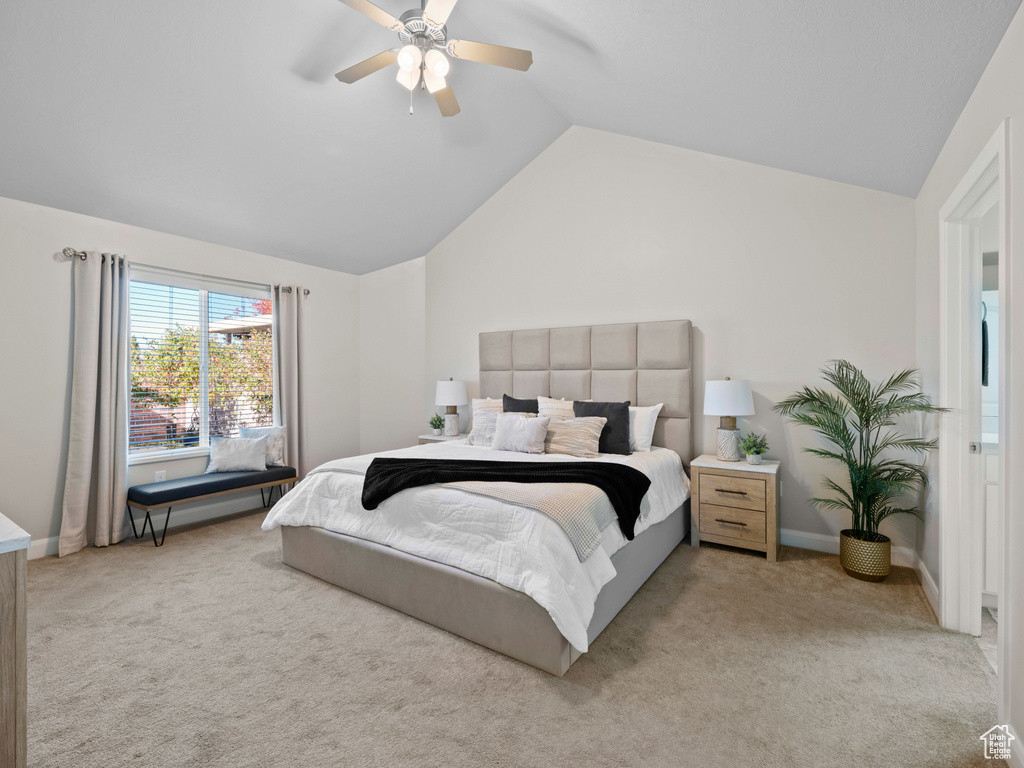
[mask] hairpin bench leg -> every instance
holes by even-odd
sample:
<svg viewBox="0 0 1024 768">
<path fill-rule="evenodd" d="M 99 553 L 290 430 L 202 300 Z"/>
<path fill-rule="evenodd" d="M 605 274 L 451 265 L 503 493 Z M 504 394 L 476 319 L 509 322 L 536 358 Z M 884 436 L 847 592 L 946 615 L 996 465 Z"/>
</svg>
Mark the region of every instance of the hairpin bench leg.
<svg viewBox="0 0 1024 768">
<path fill-rule="evenodd" d="M 267 499 L 265 498 L 264 489 L 263 487 L 260 487 L 262 506 L 265 508 L 268 506 Z"/>
<path fill-rule="evenodd" d="M 130 506 L 126 505 L 126 510 L 129 516 L 134 537 L 136 539 L 140 538 L 140 534 L 137 532 L 133 514 Z M 144 535 L 144 529 L 143 532 Z"/>
<path fill-rule="evenodd" d="M 172 507 L 168 507 L 167 515 L 165 519 L 165 523 L 161 538 L 159 543 L 156 542 L 155 529 L 150 519 L 150 527 L 155 547 L 159 547 L 163 545 L 165 539 L 171 513 Z M 149 514 L 147 511 L 147 519 L 149 519 Z"/>
</svg>

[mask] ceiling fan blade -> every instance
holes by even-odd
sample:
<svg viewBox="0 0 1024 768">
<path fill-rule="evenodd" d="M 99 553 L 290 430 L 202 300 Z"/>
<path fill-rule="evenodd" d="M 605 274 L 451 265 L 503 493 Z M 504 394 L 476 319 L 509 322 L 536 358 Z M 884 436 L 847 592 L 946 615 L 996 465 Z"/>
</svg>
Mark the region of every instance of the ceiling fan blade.
<svg viewBox="0 0 1024 768">
<path fill-rule="evenodd" d="M 351 84 L 375 72 L 396 62 L 397 58 L 397 52 L 389 50 L 378 54 L 338 73 L 334 76 L 341 82 Z"/>
<path fill-rule="evenodd" d="M 528 70 L 533 62 L 532 51 L 518 49 L 495 45 L 462 40 L 451 40 L 448 44 L 449 53 L 454 57 L 524 71 Z"/>
<path fill-rule="evenodd" d="M 364 14 L 383 26 L 396 31 L 401 31 L 405 29 L 404 23 L 382 9 L 367 0 L 339 0 L 343 3 L 351 8 Z"/>
<path fill-rule="evenodd" d="M 458 114 L 461 110 L 451 87 L 446 87 L 436 91 L 434 95 L 440 109 L 441 113 L 444 117 L 450 117 Z"/>
<path fill-rule="evenodd" d="M 444 26 L 458 0 L 428 0 L 423 11 L 423 17 L 437 26 Z"/>
</svg>

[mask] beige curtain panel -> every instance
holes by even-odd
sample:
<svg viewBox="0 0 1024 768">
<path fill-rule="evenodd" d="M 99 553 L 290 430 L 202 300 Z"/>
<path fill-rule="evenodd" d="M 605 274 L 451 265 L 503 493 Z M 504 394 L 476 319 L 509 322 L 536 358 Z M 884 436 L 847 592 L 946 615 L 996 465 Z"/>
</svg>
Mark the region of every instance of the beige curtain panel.
<svg viewBox="0 0 1024 768">
<path fill-rule="evenodd" d="M 124 539 L 127 482 L 128 350 L 128 262 L 121 256 L 89 252 L 86 259 L 74 257 L 73 264 L 74 323 L 73 365 L 68 454 L 58 555 L 74 554 L 88 544 L 106 546 Z"/>
<path fill-rule="evenodd" d="M 279 286 L 274 286 L 273 301 L 274 330 L 273 339 L 275 392 L 274 397 L 274 410 L 275 424 L 286 426 L 285 464 L 295 467 L 300 480 L 306 472 L 305 405 L 302 376 L 302 358 L 303 308 L 306 298 L 306 290 L 299 286 Z"/>
</svg>

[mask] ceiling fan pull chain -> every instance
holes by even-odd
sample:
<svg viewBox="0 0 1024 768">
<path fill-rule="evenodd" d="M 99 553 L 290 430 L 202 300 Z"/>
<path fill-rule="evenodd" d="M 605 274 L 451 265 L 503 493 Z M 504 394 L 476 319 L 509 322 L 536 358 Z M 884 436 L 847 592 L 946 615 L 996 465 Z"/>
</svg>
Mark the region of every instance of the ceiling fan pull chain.
<svg viewBox="0 0 1024 768">
<path fill-rule="evenodd" d="M 413 93 L 414 92 L 410 91 L 410 96 L 409 115 L 413 115 L 414 112 L 413 107 Z"/>
</svg>

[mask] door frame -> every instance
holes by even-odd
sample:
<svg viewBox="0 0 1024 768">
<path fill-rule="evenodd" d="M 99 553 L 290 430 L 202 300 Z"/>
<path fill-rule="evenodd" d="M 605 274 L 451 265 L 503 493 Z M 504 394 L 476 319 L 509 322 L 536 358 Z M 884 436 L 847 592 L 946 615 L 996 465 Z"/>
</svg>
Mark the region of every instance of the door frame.
<svg viewBox="0 0 1024 768">
<path fill-rule="evenodd" d="M 983 507 L 981 503 L 982 457 L 969 451 L 969 442 L 981 440 L 981 396 L 979 375 L 981 360 L 979 335 L 974 332 L 981 322 L 980 215 L 998 199 L 1000 214 L 999 284 L 1005 287 L 1008 236 L 1007 205 L 1009 194 L 1007 166 L 1009 131 L 1004 120 L 940 211 L 940 404 L 952 411 L 940 418 L 937 491 L 939 503 L 939 590 L 940 622 L 945 628 L 975 635 L 980 634 L 982 602 Z M 1000 490 L 1005 511 L 1007 438 L 1006 399 L 1009 370 L 1005 312 L 999 312 L 999 372 Z M 1005 597 L 1006 576 L 1004 568 L 1000 597 Z M 1005 534 L 1006 514 L 1002 515 Z"/>
</svg>

